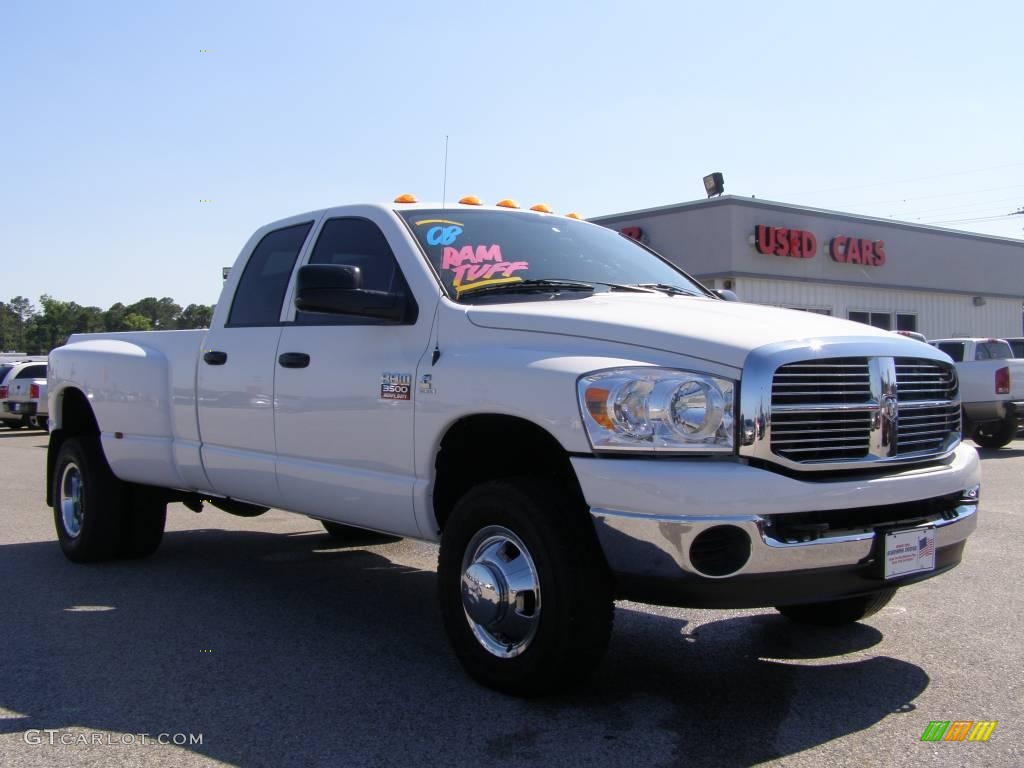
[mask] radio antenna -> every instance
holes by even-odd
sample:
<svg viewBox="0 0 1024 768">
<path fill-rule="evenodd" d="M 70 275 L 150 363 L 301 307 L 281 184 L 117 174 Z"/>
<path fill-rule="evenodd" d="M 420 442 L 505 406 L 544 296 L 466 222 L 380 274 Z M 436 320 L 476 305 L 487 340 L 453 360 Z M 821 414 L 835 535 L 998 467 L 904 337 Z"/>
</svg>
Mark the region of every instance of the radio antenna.
<svg viewBox="0 0 1024 768">
<path fill-rule="evenodd" d="M 448 136 L 446 133 L 445 138 L 443 169 L 442 198 L 442 208 L 445 208 L 446 196 L 446 181 L 447 173 L 448 151 Z"/>
</svg>

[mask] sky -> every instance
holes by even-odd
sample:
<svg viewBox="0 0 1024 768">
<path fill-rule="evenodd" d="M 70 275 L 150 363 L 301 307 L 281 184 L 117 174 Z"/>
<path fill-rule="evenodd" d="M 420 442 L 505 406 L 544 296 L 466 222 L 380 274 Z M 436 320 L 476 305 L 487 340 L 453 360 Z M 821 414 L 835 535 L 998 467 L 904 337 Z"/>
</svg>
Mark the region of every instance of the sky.
<svg viewBox="0 0 1024 768">
<path fill-rule="evenodd" d="M 449 136 L 448 199 L 472 193 L 489 202 L 505 197 L 593 216 L 702 198 L 702 175 L 722 171 L 727 193 L 1022 238 L 1024 195 L 1023 2 L 868 2 L 688 2 L 414 3 L 326 2 L 51 2 L 0 0 L 0 299 L 46 294 L 88 306 L 170 295 L 180 304 L 216 302 L 221 288 L 221 267 L 232 263 L 253 229 L 294 213 L 345 203 L 388 200 L 405 191 L 427 200 L 441 198 L 445 136 Z"/>
</svg>

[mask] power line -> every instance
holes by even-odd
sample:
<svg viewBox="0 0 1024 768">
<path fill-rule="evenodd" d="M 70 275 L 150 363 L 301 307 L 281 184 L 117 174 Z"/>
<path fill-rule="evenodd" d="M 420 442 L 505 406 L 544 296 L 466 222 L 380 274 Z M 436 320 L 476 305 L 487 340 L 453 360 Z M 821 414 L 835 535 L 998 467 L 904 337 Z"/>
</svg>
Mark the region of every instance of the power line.
<svg viewBox="0 0 1024 768">
<path fill-rule="evenodd" d="M 940 178 L 945 178 L 1008 168 L 1024 166 L 1024 162 L 1013 163 L 959 171 L 906 179 L 874 182 L 869 184 L 855 185 L 844 187 L 815 190 L 810 190 L 807 194 L 813 194 L 860 189 L 929 180 Z"/>
<path fill-rule="evenodd" d="M 981 202 L 921 210 L 901 213 L 897 215 L 906 216 L 917 216 L 939 212 L 964 212 L 979 208 L 994 209 L 997 207 L 1003 207 L 1020 199 L 1020 195 L 1012 197 Z"/>
<path fill-rule="evenodd" d="M 1024 215 L 1024 208 L 1010 213 L 992 216 L 952 220 L 925 222 L 927 224 L 937 225 L 942 224 L 964 223 L 977 222 L 994 221 L 1018 215 Z"/>
<path fill-rule="evenodd" d="M 884 200 L 872 201 L 861 203 L 855 203 L 850 207 L 860 207 L 870 205 L 878 205 L 930 199 L 971 195 L 994 191 L 1003 191 L 1009 189 L 1017 189 L 1024 188 L 1024 184 L 1018 184 L 1006 186 L 996 187 L 974 190 L 969 190 L 950 193 L 944 193 L 933 195 L 927 195 Z"/>
</svg>

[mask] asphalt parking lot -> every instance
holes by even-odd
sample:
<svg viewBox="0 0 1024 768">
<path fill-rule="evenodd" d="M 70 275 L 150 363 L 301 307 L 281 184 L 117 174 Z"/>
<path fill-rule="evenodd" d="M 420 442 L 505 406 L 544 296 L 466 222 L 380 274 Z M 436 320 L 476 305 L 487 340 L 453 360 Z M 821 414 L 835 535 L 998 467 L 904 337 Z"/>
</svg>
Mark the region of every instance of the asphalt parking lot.
<svg viewBox="0 0 1024 768">
<path fill-rule="evenodd" d="M 715 612 L 619 604 L 609 656 L 590 687 L 571 696 L 537 701 L 517 700 L 480 688 L 465 677 L 447 646 L 435 607 L 435 547 L 411 541 L 339 548 L 314 521 L 276 511 L 246 520 L 210 508 L 199 515 L 174 504 L 161 550 L 148 561 L 75 566 L 61 556 L 42 496 L 46 435 L 0 431 L 0 765 L 23 767 L 61 765 L 328 765 L 367 766 L 536 764 L 565 766 L 892 765 L 1018 766 L 1024 763 L 1024 603 L 1019 582 L 1024 563 L 1024 440 L 984 454 L 983 515 L 959 570 L 905 590 L 880 614 L 848 630 L 812 630 L 796 627 L 769 610 Z M 932 720 L 995 720 L 999 723 L 986 743 L 920 742 L 921 733 Z M 201 737 L 202 744 L 154 744 L 157 735 Z"/>
</svg>

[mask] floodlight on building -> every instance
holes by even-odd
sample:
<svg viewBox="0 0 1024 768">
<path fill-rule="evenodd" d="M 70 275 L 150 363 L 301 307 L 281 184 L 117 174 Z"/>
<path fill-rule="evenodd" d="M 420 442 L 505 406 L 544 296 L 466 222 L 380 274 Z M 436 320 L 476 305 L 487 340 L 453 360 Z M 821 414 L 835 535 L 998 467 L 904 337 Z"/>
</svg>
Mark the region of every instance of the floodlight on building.
<svg viewBox="0 0 1024 768">
<path fill-rule="evenodd" d="M 721 195 L 724 191 L 724 180 L 722 172 L 715 172 L 703 177 L 704 187 L 708 198 Z"/>
</svg>

